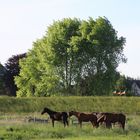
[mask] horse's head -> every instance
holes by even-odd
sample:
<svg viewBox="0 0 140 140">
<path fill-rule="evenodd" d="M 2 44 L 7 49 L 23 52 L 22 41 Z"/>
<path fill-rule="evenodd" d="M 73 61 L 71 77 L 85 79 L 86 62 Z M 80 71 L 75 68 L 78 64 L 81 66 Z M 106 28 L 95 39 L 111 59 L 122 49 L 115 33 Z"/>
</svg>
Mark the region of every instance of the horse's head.
<svg viewBox="0 0 140 140">
<path fill-rule="evenodd" d="M 70 111 L 69 113 L 69 117 L 70 117 L 75 114 L 74 111 Z"/>
<path fill-rule="evenodd" d="M 45 107 L 41 113 L 43 116 L 44 113 L 48 112 L 49 109 Z"/>
</svg>

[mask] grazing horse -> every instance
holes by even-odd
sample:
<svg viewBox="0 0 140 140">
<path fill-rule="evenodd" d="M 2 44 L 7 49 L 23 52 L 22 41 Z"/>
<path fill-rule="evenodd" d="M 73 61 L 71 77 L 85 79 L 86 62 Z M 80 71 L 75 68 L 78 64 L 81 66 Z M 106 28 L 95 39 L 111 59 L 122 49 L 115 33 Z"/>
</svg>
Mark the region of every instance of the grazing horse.
<svg viewBox="0 0 140 140">
<path fill-rule="evenodd" d="M 72 115 L 73 115 L 77 117 L 78 119 L 78 121 L 80 125 L 81 128 L 82 126 L 82 122 L 91 122 L 93 126 L 94 128 L 94 126 L 98 127 L 99 126 L 97 122 L 97 118 L 96 115 L 95 115 L 92 113 L 88 114 L 80 112 L 72 111 L 70 112 L 69 113 L 70 118 Z"/>
<path fill-rule="evenodd" d="M 44 108 L 42 112 L 41 111 L 42 116 L 44 113 L 47 113 L 50 117 L 52 121 L 52 125 L 54 128 L 54 121 L 62 121 L 64 125 L 65 128 L 66 124 L 68 127 L 68 116 L 67 112 L 59 112 L 53 111 L 48 108 Z"/>
<path fill-rule="evenodd" d="M 126 117 L 124 114 L 120 113 L 101 113 L 100 116 L 97 121 L 99 123 L 105 122 L 107 128 L 111 128 L 112 126 L 112 122 L 114 125 L 117 121 L 119 123 L 123 130 L 125 129 L 125 125 Z"/>
</svg>

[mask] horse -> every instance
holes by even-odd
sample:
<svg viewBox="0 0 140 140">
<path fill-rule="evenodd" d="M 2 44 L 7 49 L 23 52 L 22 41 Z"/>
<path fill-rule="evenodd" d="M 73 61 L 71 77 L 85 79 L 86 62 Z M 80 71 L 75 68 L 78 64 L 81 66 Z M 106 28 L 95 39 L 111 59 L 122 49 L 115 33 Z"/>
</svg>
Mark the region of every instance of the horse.
<svg viewBox="0 0 140 140">
<path fill-rule="evenodd" d="M 69 125 L 68 122 L 68 116 L 67 112 L 57 112 L 45 107 L 41 113 L 43 115 L 45 113 L 47 113 L 50 117 L 52 121 L 52 125 L 54 128 L 54 122 L 57 121 L 62 121 L 64 125 L 65 128 L 66 124 L 68 126 Z"/>
<path fill-rule="evenodd" d="M 92 112 L 92 114 L 94 114 L 97 118 L 97 122 L 98 120 L 103 114 L 102 112 L 101 112 Z M 101 123 L 101 125 L 105 122 L 100 120 L 98 123 L 100 125 Z"/>
<path fill-rule="evenodd" d="M 114 125 L 117 121 L 119 123 L 123 130 L 125 129 L 125 125 L 126 117 L 124 114 L 120 113 L 101 113 L 100 116 L 97 121 L 99 123 L 105 122 L 107 128 L 111 128 L 113 123 Z"/>
<path fill-rule="evenodd" d="M 99 126 L 97 122 L 97 118 L 96 115 L 95 115 L 92 113 L 89 114 L 80 112 L 72 111 L 69 112 L 69 117 L 71 117 L 73 115 L 78 118 L 78 121 L 80 125 L 81 128 L 82 126 L 82 122 L 91 122 L 93 127 L 95 126 L 97 128 Z"/>
</svg>

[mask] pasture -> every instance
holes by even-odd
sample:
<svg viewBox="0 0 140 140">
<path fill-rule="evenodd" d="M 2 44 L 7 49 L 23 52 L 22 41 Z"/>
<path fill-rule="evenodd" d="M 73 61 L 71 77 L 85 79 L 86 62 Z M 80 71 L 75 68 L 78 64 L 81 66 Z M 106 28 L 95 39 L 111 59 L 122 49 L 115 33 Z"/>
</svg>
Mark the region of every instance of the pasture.
<svg viewBox="0 0 140 140">
<path fill-rule="evenodd" d="M 59 97 L 37 98 L 18 98 L 0 97 L 0 140 L 54 140 L 58 139 L 69 140 L 133 140 L 140 140 L 140 98 L 136 97 L 78 97 Z M 46 105 L 53 109 L 59 111 L 66 111 L 75 110 L 87 112 L 95 111 L 99 111 L 106 112 L 106 111 L 113 112 L 121 112 L 125 113 L 127 118 L 125 131 L 114 125 L 112 129 L 108 129 L 101 125 L 99 128 L 93 128 L 90 123 L 84 123 L 82 128 L 76 123 L 72 123 L 77 119 L 73 117 L 69 119 L 69 123 L 70 123 L 69 127 L 64 128 L 63 124 L 60 122 L 55 122 L 54 129 L 49 119 L 47 114 L 41 115 L 41 112 Z M 47 119 L 48 121 L 47 123 L 42 121 Z M 31 117 L 33 121 L 29 121 Z M 39 122 L 38 120 L 39 117 Z"/>
</svg>

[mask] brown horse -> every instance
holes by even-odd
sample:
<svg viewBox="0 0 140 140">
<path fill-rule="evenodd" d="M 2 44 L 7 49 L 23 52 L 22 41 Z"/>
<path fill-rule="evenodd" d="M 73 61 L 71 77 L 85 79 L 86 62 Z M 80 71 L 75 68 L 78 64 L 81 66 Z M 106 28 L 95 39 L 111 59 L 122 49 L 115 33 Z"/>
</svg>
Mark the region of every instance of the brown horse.
<svg viewBox="0 0 140 140">
<path fill-rule="evenodd" d="M 68 116 L 67 112 L 59 112 L 53 111 L 47 108 L 44 108 L 42 112 L 41 111 L 42 116 L 44 113 L 48 113 L 52 121 L 52 125 L 54 128 L 54 121 L 62 121 L 64 125 L 65 128 L 66 124 L 68 127 Z"/>
<path fill-rule="evenodd" d="M 72 115 L 73 115 L 77 117 L 78 119 L 78 121 L 80 125 L 81 128 L 82 126 L 82 122 L 91 122 L 93 126 L 94 128 L 94 126 L 97 127 L 98 127 L 97 119 L 96 115 L 95 115 L 92 113 L 89 114 L 80 112 L 72 111 L 70 112 L 69 113 L 70 118 Z"/>
<path fill-rule="evenodd" d="M 114 125 L 116 122 L 119 123 L 123 130 L 125 129 L 125 125 L 126 117 L 124 114 L 120 113 L 100 113 L 100 116 L 97 121 L 99 123 L 105 122 L 107 128 L 111 128 L 113 123 Z"/>
</svg>

